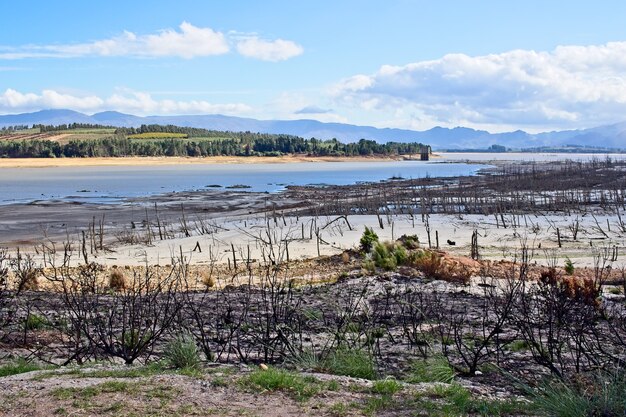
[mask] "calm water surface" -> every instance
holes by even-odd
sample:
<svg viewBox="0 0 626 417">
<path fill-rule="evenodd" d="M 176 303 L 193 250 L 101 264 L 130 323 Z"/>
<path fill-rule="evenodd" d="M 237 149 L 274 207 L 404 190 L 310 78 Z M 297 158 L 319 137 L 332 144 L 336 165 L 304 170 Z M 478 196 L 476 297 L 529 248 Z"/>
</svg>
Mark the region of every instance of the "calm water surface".
<svg viewBox="0 0 626 417">
<path fill-rule="evenodd" d="M 337 185 L 379 181 L 395 177 L 411 178 L 473 175 L 486 165 L 471 163 L 447 163 L 412 161 L 391 162 L 330 162 L 267 164 L 242 164 L 238 165 L 214 164 L 168 166 L 114 167 L 14 168 L 0 169 L 0 204 L 7 204 L 40 200 L 58 200 L 101 203 L 114 202 L 130 197 L 138 197 L 176 191 L 188 191 L 210 189 L 210 185 L 230 186 L 247 185 L 246 191 L 265 192 L 274 192 L 282 190 L 288 185 L 326 184 Z"/>
<path fill-rule="evenodd" d="M 7 204 L 40 200 L 57 200 L 102 203 L 117 202 L 130 197 L 138 197 L 180 191 L 207 190 L 211 184 L 226 187 L 245 184 L 247 191 L 264 192 L 276 192 L 282 190 L 288 185 L 301 185 L 318 184 L 341 185 L 363 182 L 376 182 L 394 177 L 413 178 L 473 175 L 491 161 L 514 160 L 554 161 L 567 159 L 582 160 L 607 157 L 603 154 L 570 154 L 548 153 L 537 154 L 519 153 L 441 153 L 438 158 L 428 162 L 416 161 L 372 162 L 325 162 L 270 164 L 210 164 L 167 166 L 115 167 L 15 168 L 0 169 L 0 204 Z M 613 159 L 626 159 L 626 154 L 610 154 Z"/>
</svg>

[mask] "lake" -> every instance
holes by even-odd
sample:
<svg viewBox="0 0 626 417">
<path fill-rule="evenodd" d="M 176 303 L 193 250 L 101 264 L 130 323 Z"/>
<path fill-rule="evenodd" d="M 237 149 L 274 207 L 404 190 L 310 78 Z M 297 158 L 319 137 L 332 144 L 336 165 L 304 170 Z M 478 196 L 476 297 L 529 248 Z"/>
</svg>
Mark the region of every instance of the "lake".
<svg viewBox="0 0 626 417">
<path fill-rule="evenodd" d="M 529 160 L 540 162 L 569 159 L 576 160 L 588 160 L 592 158 L 606 159 L 606 154 L 520 153 L 440 153 L 437 158 L 429 161 L 345 162 L 310 162 L 266 164 L 197 164 L 166 166 L 11 168 L 0 169 L 0 204 L 24 203 L 39 200 L 56 200 L 99 203 L 113 203 L 129 198 L 168 193 L 174 191 L 188 191 L 212 189 L 211 185 L 219 185 L 218 189 L 240 185 L 247 186 L 241 191 L 267 192 L 281 191 L 288 185 L 303 185 L 318 184 L 343 185 L 361 182 L 376 182 L 394 177 L 410 178 L 464 176 L 474 175 L 491 161 L 510 160 L 514 161 Z M 611 154 L 612 159 L 626 159 L 626 154 Z"/>
<path fill-rule="evenodd" d="M 56 200 L 99 203 L 118 202 L 130 197 L 137 197 L 179 191 L 218 189 L 240 185 L 247 186 L 241 191 L 274 192 L 282 190 L 288 185 L 301 185 L 318 184 L 341 185 L 363 182 L 375 182 L 395 177 L 411 178 L 460 176 L 475 175 L 477 171 L 486 166 L 478 163 L 439 163 L 435 161 L 393 161 L 389 162 L 320 162 L 261 164 L 202 164 L 166 166 L 90 167 L 12 168 L 0 169 L 0 204 L 24 203 L 39 200 Z M 213 188 L 212 184 L 222 186 Z"/>
</svg>

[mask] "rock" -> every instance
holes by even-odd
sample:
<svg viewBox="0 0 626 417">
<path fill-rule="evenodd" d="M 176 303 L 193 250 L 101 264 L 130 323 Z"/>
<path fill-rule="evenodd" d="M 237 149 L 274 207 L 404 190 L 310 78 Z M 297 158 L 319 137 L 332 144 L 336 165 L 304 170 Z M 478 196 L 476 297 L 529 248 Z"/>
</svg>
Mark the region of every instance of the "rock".
<svg viewBox="0 0 626 417">
<path fill-rule="evenodd" d="M 262 363 L 259 366 L 260 369 L 263 370 L 268 370 L 269 368 L 266 364 Z"/>
</svg>

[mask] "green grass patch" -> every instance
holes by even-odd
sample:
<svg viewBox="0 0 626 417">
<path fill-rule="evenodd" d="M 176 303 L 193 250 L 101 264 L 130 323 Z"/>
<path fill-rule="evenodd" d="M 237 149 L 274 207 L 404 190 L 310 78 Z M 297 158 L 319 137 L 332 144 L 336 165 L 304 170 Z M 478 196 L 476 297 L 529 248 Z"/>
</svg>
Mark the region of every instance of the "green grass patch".
<svg viewBox="0 0 626 417">
<path fill-rule="evenodd" d="M 32 313 L 27 316 L 24 322 L 24 326 L 25 330 L 38 330 L 46 328 L 50 326 L 49 321 L 44 317 L 37 314 Z"/>
<path fill-rule="evenodd" d="M 623 371 L 616 374 L 605 372 L 600 372 L 590 375 L 576 383 L 567 383 L 560 381 L 550 381 L 539 388 L 527 389 L 532 397 L 534 408 L 547 415 L 558 417 L 596 416 L 617 417 L 623 417 L 626 409 L 626 375 Z"/>
<path fill-rule="evenodd" d="M 306 401 L 320 392 L 324 390 L 329 390 L 329 388 L 337 388 L 333 385 L 323 383 L 315 378 L 311 377 L 305 377 L 289 371 L 272 367 L 266 370 L 259 369 L 247 376 L 241 379 L 240 382 L 246 388 L 271 392 L 280 391 L 288 393 L 295 399 L 299 401 Z"/>
<path fill-rule="evenodd" d="M 375 381 L 372 387 L 372 392 L 376 394 L 385 395 L 389 395 L 389 396 L 393 395 L 402 390 L 402 384 L 396 380 L 392 378 L 387 379 Z"/>
<path fill-rule="evenodd" d="M 466 388 L 456 383 L 436 385 L 424 394 L 419 394 L 414 401 L 412 407 L 423 410 L 430 416 L 463 416 L 470 415 L 493 416 L 526 415 L 528 411 L 529 404 L 510 400 L 503 401 L 497 400 L 475 399 Z"/>
<path fill-rule="evenodd" d="M 101 394 L 119 392 L 132 393 L 136 391 L 136 386 L 124 381 L 106 381 L 104 383 L 92 386 L 79 388 L 57 388 L 52 391 L 51 394 L 55 399 L 62 400 L 76 399 L 85 400 L 91 399 Z"/>
<path fill-rule="evenodd" d="M 180 369 L 191 370 L 198 369 L 200 365 L 200 353 L 194 338 L 190 333 L 181 333 L 168 342 L 166 346 L 165 345 L 164 356 L 166 362 L 175 368 Z"/>
<path fill-rule="evenodd" d="M 337 375 L 341 375 L 372 380 L 376 378 L 377 374 L 375 363 L 371 355 L 366 351 L 354 349 L 337 349 L 329 354 L 322 364 L 326 371 Z"/>
<path fill-rule="evenodd" d="M 455 373 L 445 358 L 441 356 L 435 356 L 427 359 L 414 361 L 411 365 L 410 372 L 406 379 L 409 383 L 423 383 L 436 382 L 451 383 L 455 377 Z"/>
<path fill-rule="evenodd" d="M 14 362 L 10 363 L 0 366 L 0 377 L 3 377 L 44 369 L 42 366 L 32 362 L 29 362 L 21 358 Z"/>
<path fill-rule="evenodd" d="M 519 352 L 528 351 L 530 348 L 529 344 L 526 341 L 522 340 L 515 340 L 508 345 L 509 350 L 512 352 Z"/>
</svg>

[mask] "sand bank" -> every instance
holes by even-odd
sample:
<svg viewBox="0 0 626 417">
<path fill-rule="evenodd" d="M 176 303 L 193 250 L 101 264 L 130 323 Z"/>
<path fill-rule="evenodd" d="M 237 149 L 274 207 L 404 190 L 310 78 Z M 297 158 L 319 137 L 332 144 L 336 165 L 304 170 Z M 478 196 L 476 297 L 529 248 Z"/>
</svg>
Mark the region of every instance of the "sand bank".
<svg viewBox="0 0 626 417">
<path fill-rule="evenodd" d="M 371 227 L 383 241 L 396 239 L 405 234 L 418 236 L 422 246 L 429 247 L 425 225 L 417 217 L 414 222 L 409 216 L 393 216 L 380 227 L 376 216 L 362 215 L 350 215 L 346 220 L 333 217 L 288 217 L 270 222 L 259 216 L 231 216 L 215 219 L 220 227 L 212 233 L 164 240 L 155 239 L 150 244 L 130 245 L 114 245 L 111 252 L 101 252 L 93 256 L 94 261 L 107 265 L 165 265 L 173 263 L 182 254 L 191 264 L 200 265 L 213 263 L 226 264 L 234 258 L 240 263 L 249 257 L 258 260 L 269 247 L 261 241 L 268 241 L 268 231 L 271 236 L 274 254 L 282 253 L 283 259 L 287 257 L 285 245 L 288 245 L 289 259 L 294 260 L 310 259 L 319 256 L 338 254 L 347 249 L 357 248 L 365 226 Z M 573 218 L 561 215 L 529 216 L 517 227 L 498 227 L 493 217 L 478 215 L 455 216 L 443 215 L 432 215 L 430 219 L 431 237 L 431 247 L 436 248 L 436 235 L 439 235 L 439 248 L 459 256 L 469 256 L 472 233 L 475 229 L 478 233 L 479 252 L 482 259 L 501 260 L 515 260 L 519 255 L 522 245 L 528 246 L 531 262 L 546 265 L 562 266 L 569 257 L 576 266 L 593 267 L 595 255 L 607 248 L 624 247 L 626 241 L 623 234 L 612 228 L 608 239 L 598 230 L 595 221 L 587 217 Z M 567 227 L 578 219 L 579 231 L 575 241 Z M 615 221 L 611 217 L 599 216 L 598 221 L 606 223 Z M 613 265 L 618 268 L 625 263 L 621 254 Z M 560 229 L 561 247 L 559 245 L 556 228 Z M 319 229 L 319 242 L 315 233 Z"/>
<path fill-rule="evenodd" d="M 82 158 L 0 158 L 0 168 L 27 168 L 107 166 L 156 166 L 190 164 L 266 164 L 320 162 L 363 162 L 404 160 L 404 157 L 384 157 L 380 156 L 370 157 L 318 157 L 298 155 L 287 155 L 276 157 L 260 157 L 254 156 L 250 157 L 232 156 L 196 157 L 104 157 Z"/>
</svg>

